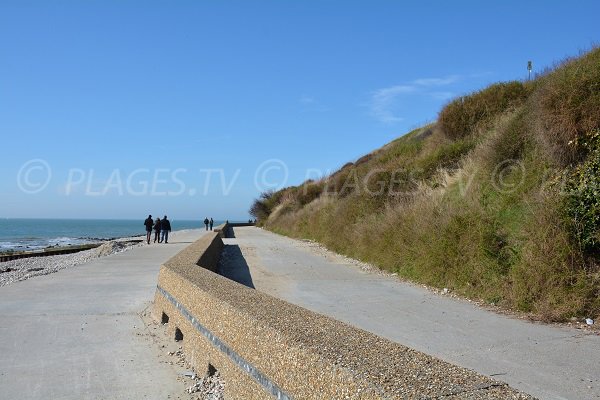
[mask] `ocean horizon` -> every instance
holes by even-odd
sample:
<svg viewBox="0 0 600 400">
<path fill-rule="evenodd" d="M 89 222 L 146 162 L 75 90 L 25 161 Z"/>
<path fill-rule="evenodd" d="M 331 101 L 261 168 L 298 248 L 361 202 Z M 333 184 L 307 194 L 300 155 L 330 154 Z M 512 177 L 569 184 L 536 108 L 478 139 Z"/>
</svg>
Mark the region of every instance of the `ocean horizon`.
<svg viewBox="0 0 600 400">
<path fill-rule="evenodd" d="M 38 250 L 53 246 L 60 246 L 77 245 L 118 238 L 145 235 L 144 218 L 138 219 L 77 219 L 25 218 L 0 218 L 0 252 Z M 203 218 L 196 220 L 187 220 L 169 219 L 173 231 L 188 229 L 203 229 Z M 213 226 L 217 226 L 225 221 L 215 220 Z"/>
</svg>

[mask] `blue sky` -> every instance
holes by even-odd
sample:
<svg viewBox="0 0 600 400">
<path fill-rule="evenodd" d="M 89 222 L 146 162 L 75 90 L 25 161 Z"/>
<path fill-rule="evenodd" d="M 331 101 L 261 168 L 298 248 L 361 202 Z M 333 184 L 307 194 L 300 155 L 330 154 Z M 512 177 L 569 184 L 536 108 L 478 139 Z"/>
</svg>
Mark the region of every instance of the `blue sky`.
<svg viewBox="0 0 600 400">
<path fill-rule="evenodd" d="M 0 7 L 0 127 L 2 150 L 0 217 L 109 218 L 139 218 L 151 213 L 179 218 L 245 219 L 253 199 L 263 190 L 298 184 L 306 179 L 324 175 L 423 124 L 435 120 L 439 109 L 452 97 L 483 88 L 493 82 L 525 78 L 528 59 L 538 71 L 567 56 L 577 55 L 599 41 L 600 2 L 594 1 L 315 1 L 0 1 Z"/>
</svg>

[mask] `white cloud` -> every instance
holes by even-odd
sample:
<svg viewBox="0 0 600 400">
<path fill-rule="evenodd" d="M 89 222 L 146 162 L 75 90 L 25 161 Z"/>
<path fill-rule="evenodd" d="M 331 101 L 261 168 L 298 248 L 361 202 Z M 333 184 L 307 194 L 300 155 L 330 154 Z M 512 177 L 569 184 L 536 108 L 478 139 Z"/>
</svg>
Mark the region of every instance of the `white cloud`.
<svg viewBox="0 0 600 400">
<path fill-rule="evenodd" d="M 428 87 L 433 86 L 443 86 L 451 84 L 456 82 L 461 78 L 457 75 L 454 75 L 443 78 L 424 78 L 418 79 L 413 81 L 412 84 L 420 86 L 424 86 Z"/>
<path fill-rule="evenodd" d="M 406 84 L 393 86 L 376 90 L 371 95 L 369 106 L 371 115 L 379 121 L 388 124 L 404 120 L 403 116 L 397 115 L 398 102 L 405 96 L 412 95 L 420 95 L 432 98 L 438 100 L 447 100 L 455 95 L 452 91 L 434 90 L 431 89 L 450 85 L 458 81 L 462 78 L 456 74 L 448 77 L 438 78 L 423 78 L 417 79 Z"/>
<path fill-rule="evenodd" d="M 402 121 L 403 117 L 395 116 L 392 110 L 393 104 L 398 96 L 416 91 L 415 87 L 408 85 L 398 85 L 387 88 L 379 89 L 373 93 L 370 106 L 372 115 L 378 120 L 385 123 L 390 123 Z"/>
<path fill-rule="evenodd" d="M 315 99 L 313 97 L 304 95 L 298 101 L 302 104 L 311 104 L 315 103 Z"/>
</svg>

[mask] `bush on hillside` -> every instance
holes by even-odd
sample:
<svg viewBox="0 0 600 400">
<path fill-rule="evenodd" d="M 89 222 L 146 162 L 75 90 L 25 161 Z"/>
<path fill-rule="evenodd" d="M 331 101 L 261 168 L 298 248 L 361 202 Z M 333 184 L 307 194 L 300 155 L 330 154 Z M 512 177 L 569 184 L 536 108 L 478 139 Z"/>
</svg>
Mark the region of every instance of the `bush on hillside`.
<svg viewBox="0 0 600 400">
<path fill-rule="evenodd" d="M 580 145 L 586 141 L 586 136 L 600 127 L 600 48 L 596 48 L 580 58 L 565 62 L 563 66 L 543 77 L 532 99 L 537 111 L 540 127 L 539 134 L 545 143 L 550 144 L 552 154 L 559 162 L 566 164 L 583 160 L 587 153 L 586 148 Z"/>
<path fill-rule="evenodd" d="M 591 254 L 597 254 L 600 250 L 600 145 L 596 145 L 587 158 L 585 162 L 578 166 L 574 171 L 567 184 L 567 196 L 565 208 L 568 216 L 572 222 L 574 236 L 584 252 Z M 596 141 L 600 143 L 600 130 L 596 130 L 595 135 Z"/>
<path fill-rule="evenodd" d="M 510 277 L 511 287 L 509 296 L 514 306 L 521 311 L 534 312 L 536 318 L 548 321 L 562 321 L 573 316 L 600 316 L 600 275 L 592 269 L 592 264 L 586 263 L 578 247 L 569 237 L 568 224 L 561 216 L 559 198 L 540 196 L 532 201 L 536 203 L 535 212 L 531 213 L 529 222 L 523 226 L 523 245 L 518 262 L 511 268 Z"/>
<path fill-rule="evenodd" d="M 277 191 L 279 192 L 269 191 L 261 193 L 260 197 L 254 201 L 248 213 L 259 221 L 265 221 L 274 209 L 279 203 L 284 193 L 284 190 Z"/>
<path fill-rule="evenodd" d="M 349 163 L 328 177 L 325 181 L 325 189 L 328 194 L 341 196 L 342 197 L 349 195 L 357 188 L 357 177 L 356 170 L 353 163 Z"/>
<path fill-rule="evenodd" d="M 531 133 L 530 122 L 531 114 L 526 106 L 516 110 L 498 123 L 495 128 L 496 135 L 491 137 L 487 144 L 487 150 L 481 156 L 481 161 L 489 170 L 490 174 L 502 171 L 502 166 L 508 166 L 513 165 L 517 160 L 521 160 L 530 142 Z"/>
<path fill-rule="evenodd" d="M 520 106 L 527 99 L 528 91 L 522 83 L 517 81 L 494 84 L 485 89 L 475 93 L 457 98 L 445 106 L 440 113 L 438 117 L 438 124 L 448 137 L 455 139 L 463 138 L 476 132 L 477 128 L 481 127 L 503 112 L 512 107 Z"/>
<path fill-rule="evenodd" d="M 296 193 L 296 198 L 300 205 L 303 206 L 310 203 L 316 199 L 321 196 L 325 186 L 323 182 L 307 182 L 299 187 Z"/>
<path fill-rule="evenodd" d="M 460 165 L 460 160 L 475 147 L 475 141 L 470 138 L 463 138 L 447 143 L 438 145 L 436 148 L 422 155 L 417 161 L 416 169 L 421 172 L 421 177 L 425 179 L 430 179 L 439 169 L 454 170 Z"/>
</svg>

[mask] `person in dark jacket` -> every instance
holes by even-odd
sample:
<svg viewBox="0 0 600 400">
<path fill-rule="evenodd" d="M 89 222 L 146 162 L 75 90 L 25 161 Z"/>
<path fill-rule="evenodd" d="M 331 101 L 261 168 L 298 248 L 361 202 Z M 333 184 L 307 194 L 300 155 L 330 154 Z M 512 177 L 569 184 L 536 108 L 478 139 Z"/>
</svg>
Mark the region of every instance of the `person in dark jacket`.
<svg viewBox="0 0 600 400">
<path fill-rule="evenodd" d="M 164 243 L 168 243 L 168 235 L 171 230 L 171 226 L 169 220 L 168 221 L 166 214 L 163 219 L 161 221 L 161 238 L 159 242 L 159 243 L 164 242 Z"/>
<path fill-rule="evenodd" d="M 144 222 L 144 224 L 146 228 L 146 239 L 148 244 L 150 244 L 150 242 L 151 234 L 154 222 L 153 223 L 152 215 L 149 215 L 147 219 Z"/>
<path fill-rule="evenodd" d="M 208 218 L 205 217 L 204 222 L 205 225 L 206 227 L 207 232 L 209 228 L 209 222 Z"/>
<path fill-rule="evenodd" d="M 154 230 L 154 242 L 155 244 L 158 240 L 160 242 L 161 221 L 161 219 L 157 217 L 156 222 L 155 220 L 153 228 Z"/>
<path fill-rule="evenodd" d="M 209 226 L 211 231 L 213 230 L 213 226 L 214 222 L 211 216 L 209 223 Z"/>
</svg>

